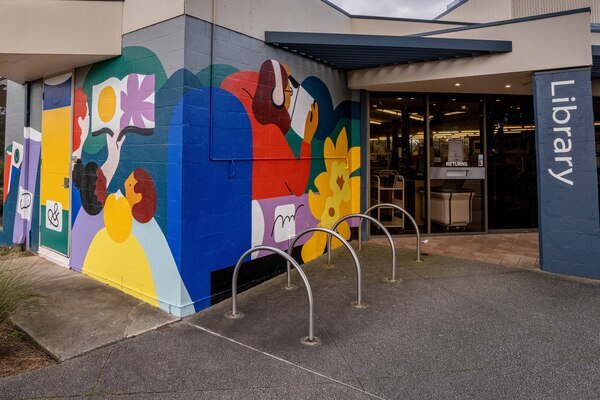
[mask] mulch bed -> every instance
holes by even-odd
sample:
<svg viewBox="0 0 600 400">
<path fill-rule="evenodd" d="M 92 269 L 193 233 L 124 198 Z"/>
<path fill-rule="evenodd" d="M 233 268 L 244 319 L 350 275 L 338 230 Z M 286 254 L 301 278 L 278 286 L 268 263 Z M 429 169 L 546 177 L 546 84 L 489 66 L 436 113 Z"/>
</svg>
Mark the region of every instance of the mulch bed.
<svg viewBox="0 0 600 400">
<path fill-rule="evenodd" d="M 0 324 L 0 378 L 18 374 L 29 371 L 57 364 L 57 361 L 51 357 L 25 334 L 9 323 Z"/>
</svg>

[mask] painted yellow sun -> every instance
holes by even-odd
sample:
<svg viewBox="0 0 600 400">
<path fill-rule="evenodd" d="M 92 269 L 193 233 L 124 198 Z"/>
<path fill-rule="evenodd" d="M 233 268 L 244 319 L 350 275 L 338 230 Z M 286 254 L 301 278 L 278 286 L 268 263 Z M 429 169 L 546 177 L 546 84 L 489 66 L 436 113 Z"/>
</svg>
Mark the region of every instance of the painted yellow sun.
<svg viewBox="0 0 600 400">
<path fill-rule="evenodd" d="M 115 90 L 110 86 L 105 86 L 100 93 L 98 99 L 98 115 L 102 122 L 106 123 L 110 121 L 114 116 L 116 112 L 117 99 Z"/>
</svg>

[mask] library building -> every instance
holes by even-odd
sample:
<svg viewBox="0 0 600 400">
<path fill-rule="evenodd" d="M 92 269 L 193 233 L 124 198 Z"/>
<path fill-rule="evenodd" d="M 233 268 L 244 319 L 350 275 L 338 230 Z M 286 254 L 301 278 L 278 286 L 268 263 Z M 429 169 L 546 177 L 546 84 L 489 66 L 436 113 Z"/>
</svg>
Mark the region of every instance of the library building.
<svg viewBox="0 0 600 400">
<path fill-rule="evenodd" d="M 369 213 L 395 235 L 415 235 L 415 224 L 423 236 L 533 232 L 539 235 L 539 261 L 541 270 L 572 276 L 600 279 L 600 0 L 450 0 L 446 12 L 430 20 L 353 15 L 326 0 L 152 0 L 25 0 L 0 3 L 0 15 L 7 21 L 29 21 L 28 27 L 0 23 L 0 134 L 4 145 L 0 243 L 30 250 L 65 267 L 87 275 L 178 316 L 189 315 L 231 296 L 231 275 L 239 257 L 256 245 L 288 251 L 291 242 L 295 259 L 304 264 L 325 254 L 328 234 L 316 231 L 295 239 L 305 228 L 335 228 L 346 239 L 381 235 L 382 229 L 342 218 L 385 202 L 406 210 L 413 220 L 389 205 Z M 269 251 L 255 251 L 247 262 L 261 268 L 245 268 L 239 278 L 240 287 L 250 287 L 286 270 L 283 262 Z"/>
</svg>

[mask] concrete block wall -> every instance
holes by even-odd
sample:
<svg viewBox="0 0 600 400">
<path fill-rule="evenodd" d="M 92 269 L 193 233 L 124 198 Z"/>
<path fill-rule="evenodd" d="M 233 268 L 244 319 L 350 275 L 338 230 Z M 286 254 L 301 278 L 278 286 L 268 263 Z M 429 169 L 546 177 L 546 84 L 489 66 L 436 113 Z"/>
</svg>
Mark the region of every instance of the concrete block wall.
<svg viewBox="0 0 600 400">
<path fill-rule="evenodd" d="M 181 16 L 124 35 L 122 56 L 74 70 L 73 93 L 70 267 L 177 315 L 187 315 L 229 296 L 232 269 L 239 256 L 250 247 L 262 244 L 286 249 L 290 240 L 303 229 L 315 226 L 331 226 L 341 215 L 358 211 L 360 202 L 360 111 L 357 94 L 347 89 L 345 72 L 267 45 L 263 42 L 189 16 Z M 255 253 L 239 279 L 244 288 L 280 272 L 284 264 L 266 252 Z M 11 83 L 7 141 L 23 135 L 25 88 Z M 322 236 L 308 235 L 300 240 L 294 254 L 302 262 L 315 258 L 325 250 Z M 31 126 L 42 131 L 42 81 L 31 84 Z M 36 249 L 39 223 L 39 200 L 34 207 L 31 245 Z M 4 209 L 14 213 L 16 198 L 8 201 Z M 346 224 L 340 228 L 347 238 L 351 229 Z"/>
<path fill-rule="evenodd" d="M 176 145 L 176 139 L 182 135 L 183 126 L 176 114 L 176 107 L 184 93 L 185 18 L 180 16 L 123 36 L 123 55 L 76 71 L 75 102 L 84 104 L 78 112 L 75 106 L 74 128 L 79 117 L 89 117 L 92 123 L 85 123 L 75 132 L 82 135 L 80 149 L 74 148 L 74 154 L 79 154 L 81 162 L 73 168 L 73 203 L 81 203 L 81 208 L 74 220 L 71 245 L 71 267 L 177 315 L 186 315 L 196 311 L 180 274 L 181 258 L 181 185 L 176 179 L 181 173 L 181 147 Z M 112 128 L 113 132 L 94 134 L 104 126 Z M 104 90 L 113 97 L 103 95 Z"/>
<path fill-rule="evenodd" d="M 14 141 L 22 146 L 25 121 L 25 109 L 26 87 L 11 81 L 7 81 L 6 119 L 5 130 L 4 166 L 3 209 L 3 216 L 2 239 L 3 244 L 12 244 L 12 240 L 16 208 L 18 188 L 18 183 L 20 175 L 20 169 L 13 165 L 12 159 L 13 155 Z M 18 154 L 17 157 L 22 157 L 24 154 Z"/>
<path fill-rule="evenodd" d="M 182 271 L 198 310 L 229 296 L 233 266 L 243 252 L 256 245 L 268 245 L 287 250 L 290 239 L 308 227 L 331 226 L 334 221 L 322 220 L 321 209 L 310 209 L 308 197 L 334 200 L 336 217 L 359 209 L 360 162 L 359 111 L 358 94 L 347 89 L 345 72 L 265 44 L 259 40 L 189 16 L 186 20 L 186 70 L 200 81 L 188 82 L 182 106 L 184 116 L 182 194 Z M 284 265 L 279 259 L 259 251 L 241 271 L 239 286 L 248 287 L 279 272 Z M 332 193 L 316 184 L 320 174 L 323 180 L 332 173 L 333 158 L 340 156 L 340 164 L 335 166 L 346 168 L 345 194 Z M 308 235 L 299 241 L 295 254 L 300 261 L 308 261 L 323 252 L 321 237 Z M 291 96 L 289 103 L 276 108 L 270 93 L 279 89 Z M 310 128 L 306 123 L 311 103 L 316 126 Z M 282 88 L 272 87 L 277 79 L 281 78 Z M 215 34 L 212 53 L 210 38 Z M 302 108 L 308 100 L 309 108 Z"/>
</svg>

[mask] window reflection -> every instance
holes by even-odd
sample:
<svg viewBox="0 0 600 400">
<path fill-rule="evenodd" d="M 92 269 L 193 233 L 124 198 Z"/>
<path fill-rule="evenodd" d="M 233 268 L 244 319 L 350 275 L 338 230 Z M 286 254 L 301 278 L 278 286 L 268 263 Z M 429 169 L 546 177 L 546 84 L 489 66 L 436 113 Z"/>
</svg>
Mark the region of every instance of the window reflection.
<svg viewBox="0 0 600 400">
<path fill-rule="evenodd" d="M 424 226 L 425 222 L 424 208 L 425 165 L 425 96 L 393 94 L 395 95 L 372 95 L 370 105 L 370 136 L 371 198 L 372 204 L 383 203 L 393 203 L 405 209 L 415 217 L 417 224 Z M 377 216 L 394 233 L 412 229 L 403 216 L 390 209 L 380 209 Z"/>
<path fill-rule="evenodd" d="M 487 114 L 488 193 L 489 229 L 527 229 L 536 228 L 538 223 L 537 208 L 537 193 L 535 135 L 535 126 L 533 106 L 533 98 L 529 96 L 490 96 L 487 100 L 486 106 Z"/>
<path fill-rule="evenodd" d="M 455 231 L 482 232 L 486 230 L 486 218 L 490 229 L 531 229 L 537 227 L 537 202 L 535 128 L 532 96 L 514 96 L 442 94 L 371 93 L 370 111 L 371 203 L 388 202 L 400 205 L 414 215 L 419 225 L 433 233 Z M 386 224 L 402 231 L 408 227 L 392 213 L 383 211 L 379 217 Z M 594 99 L 598 161 L 600 171 L 600 99 Z"/>
<path fill-rule="evenodd" d="M 469 98 L 454 96 L 432 96 L 430 100 L 430 123 L 432 152 L 430 165 L 434 167 L 483 167 L 484 162 L 481 141 L 481 101 L 477 98 Z"/>
<path fill-rule="evenodd" d="M 452 95 L 430 95 L 430 137 L 431 167 L 440 169 L 440 176 L 432 174 L 429 199 L 430 205 L 431 232 L 465 231 L 480 232 L 485 230 L 484 215 L 484 179 L 472 179 L 465 168 L 484 167 L 484 150 L 482 144 L 482 102 L 480 96 Z M 438 179 L 442 176 L 448 179 Z"/>
</svg>

